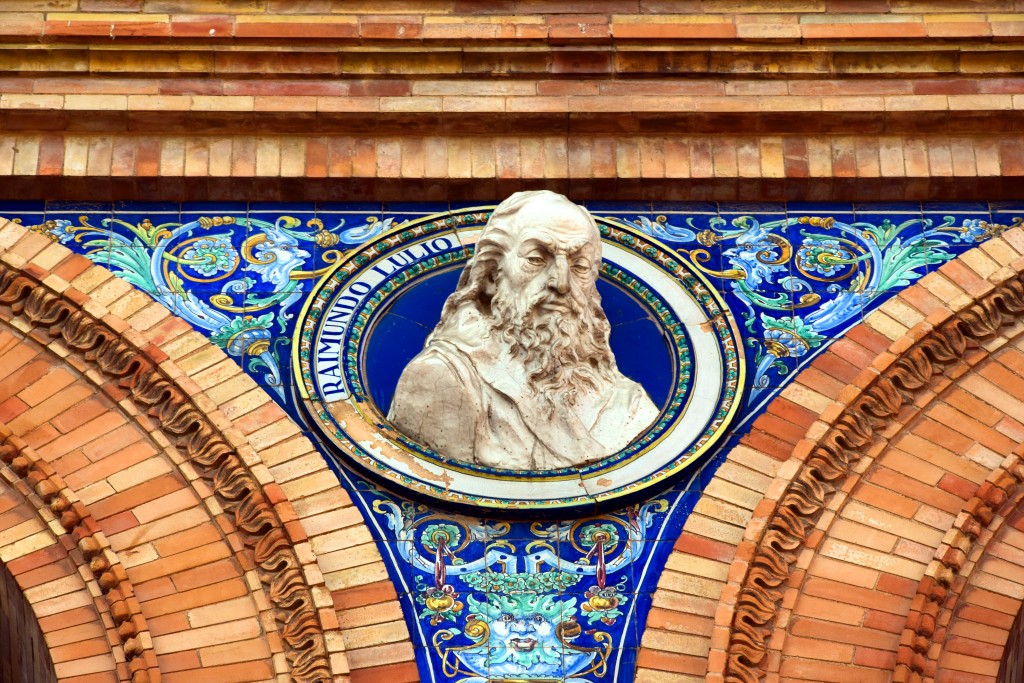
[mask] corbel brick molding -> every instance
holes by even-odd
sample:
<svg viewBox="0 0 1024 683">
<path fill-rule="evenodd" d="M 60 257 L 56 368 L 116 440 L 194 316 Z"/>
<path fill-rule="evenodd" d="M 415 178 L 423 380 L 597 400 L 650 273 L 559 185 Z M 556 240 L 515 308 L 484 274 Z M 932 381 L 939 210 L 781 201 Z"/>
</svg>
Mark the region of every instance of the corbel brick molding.
<svg viewBox="0 0 1024 683">
<path fill-rule="evenodd" d="M 993 540 L 992 534 L 983 534 L 997 518 L 1007 520 L 1020 510 L 1024 477 L 1023 445 L 1006 458 L 1000 467 L 996 468 L 964 506 L 945 536 L 919 585 L 901 637 L 893 679 L 894 683 L 921 683 L 935 676 L 951 616 L 955 614 L 966 581 L 962 574 L 969 560 L 975 566 Z"/>
<path fill-rule="evenodd" d="M 148 626 L 131 582 L 122 563 L 89 511 L 51 466 L 42 459 L 4 424 L 0 424 L 0 459 L 14 475 L 26 484 L 53 516 L 57 517 L 59 524 L 78 552 L 73 558 L 79 562 L 83 576 L 91 576 L 100 589 L 104 615 L 109 615 L 127 669 L 118 668 L 119 679 L 125 683 L 159 683 L 161 677 Z M 8 303 L 0 294 L 0 305 Z M 123 659 L 115 655 L 114 662 Z"/>
</svg>

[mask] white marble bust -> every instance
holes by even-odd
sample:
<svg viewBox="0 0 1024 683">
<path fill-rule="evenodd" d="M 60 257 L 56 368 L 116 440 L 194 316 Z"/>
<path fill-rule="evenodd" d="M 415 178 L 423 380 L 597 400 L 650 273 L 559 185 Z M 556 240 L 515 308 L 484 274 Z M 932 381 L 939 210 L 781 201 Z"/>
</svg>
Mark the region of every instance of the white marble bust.
<svg viewBox="0 0 1024 683">
<path fill-rule="evenodd" d="M 461 461 L 514 470 L 542 470 L 583 465 L 600 460 L 624 448 L 655 420 L 659 412 L 643 388 L 620 373 L 609 345 L 610 326 L 601 307 L 596 284 L 602 253 L 598 229 L 589 212 L 561 195 L 546 191 L 518 192 L 497 206 L 481 235 L 473 258 L 467 263 L 455 292 L 447 299 L 440 320 L 421 351 L 401 373 L 388 418 L 403 433 L 442 454 Z"/>
</svg>

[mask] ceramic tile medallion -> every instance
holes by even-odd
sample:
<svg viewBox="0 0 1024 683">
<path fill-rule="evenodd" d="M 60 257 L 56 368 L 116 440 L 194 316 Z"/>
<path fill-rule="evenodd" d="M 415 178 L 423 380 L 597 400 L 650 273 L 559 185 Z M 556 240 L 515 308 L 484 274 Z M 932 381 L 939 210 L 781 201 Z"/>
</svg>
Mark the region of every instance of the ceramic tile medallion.
<svg viewBox="0 0 1024 683">
<path fill-rule="evenodd" d="M 502 471 L 444 457 L 403 434 L 386 419 L 404 367 L 421 352 L 496 202 L 485 205 L 329 203 L 93 204 L 57 202 L 0 204 L 0 214 L 88 256 L 174 311 L 233 358 L 305 429 L 361 512 L 373 541 L 354 539 L 352 529 L 320 536 L 318 552 L 372 541 L 381 553 L 393 583 L 412 639 L 422 681 L 463 683 L 520 682 L 627 683 L 632 680 L 648 611 L 667 595 L 654 592 L 680 530 L 719 464 L 768 402 L 810 361 L 881 303 L 955 256 L 1024 221 L 1022 203 L 894 204 L 743 204 L 587 203 L 598 224 L 604 253 L 596 288 L 611 326 L 610 347 L 622 374 L 641 385 L 660 413 L 654 424 L 622 451 L 575 469 L 538 471 Z M 365 567 L 325 566 L 328 589 L 343 588 Z M 725 539 L 743 533 L 741 521 L 722 519 L 706 521 Z M 672 569 L 697 583 L 684 564 Z"/>
<path fill-rule="evenodd" d="M 610 219 L 600 219 L 603 254 L 598 290 L 603 294 L 617 355 L 640 355 L 656 366 L 662 382 L 646 389 L 660 401 L 660 414 L 652 426 L 624 450 L 587 466 L 536 471 L 507 470 L 457 461 L 411 440 L 385 419 L 395 388 L 395 368 L 403 369 L 419 350 L 459 276 L 490 213 L 485 207 L 467 209 L 405 223 L 350 253 L 329 270 L 313 290 L 299 318 L 293 350 L 300 402 L 306 421 L 338 457 L 357 466 L 366 476 L 406 495 L 456 506 L 533 514 L 543 512 L 584 513 L 644 496 L 649 489 L 677 476 L 720 440 L 741 403 L 744 369 L 735 319 L 725 313 L 724 302 L 701 273 L 637 226 Z M 651 322 L 639 335 L 631 329 L 620 338 L 621 324 L 639 320 Z M 414 323 L 397 344 L 393 326 L 407 322 Z"/>
</svg>

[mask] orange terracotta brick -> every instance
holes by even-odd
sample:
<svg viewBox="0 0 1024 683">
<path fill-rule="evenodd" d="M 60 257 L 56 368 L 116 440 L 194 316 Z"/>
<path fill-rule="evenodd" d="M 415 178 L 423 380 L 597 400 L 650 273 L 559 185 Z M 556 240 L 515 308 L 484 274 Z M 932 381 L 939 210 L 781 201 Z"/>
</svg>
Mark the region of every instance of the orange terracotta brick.
<svg viewBox="0 0 1024 683">
<path fill-rule="evenodd" d="M 351 672 L 350 679 L 353 683 L 371 683 L 375 681 L 385 680 L 397 683 L 414 683 L 420 680 L 419 673 L 414 662 L 404 662 L 400 663 L 356 669 Z"/>
<path fill-rule="evenodd" d="M 393 600 L 397 597 L 394 587 L 390 582 L 377 582 L 332 592 L 335 608 L 341 611 Z"/>
<path fill-rule="evenodd" d="M 266 680 L 274 677 L 274 672 L 270 661 L 254 661 L 221 666 L 204 667 L 203 673 L 225 683 L 241 683 L 254 680 Z M 195 680 L 195 674 L 189 671 L 184 671 L 175 673 L 168 673 L 160 679 L 169 683 L 188 683 Z"/>
<path fill-rule="evenodd" d="M 681 674 L 688 674 L 696 676 L 703 675 L 706 671 L 706 663 L 702 657 L 672 653 L 643 647 L 638 655 L 637 666 L 642 668 Z"/>
<path fill-rule="evenodd" d="M 140 591 L 140 600 L 145 599 L 147 607 L 147 613 L 153 615 L 163 615 L 216 603 L 221 600 L 228 600 L 249 594 L 249 590 L 243 581 L 237 578 L 233 578 L 228 580 L 216 582 L 206 586 L 170 594 L 160 597 L 150 597 L 144 592 Z M 135 584 L 141 589 L 142 584 Z"/>
</svg>

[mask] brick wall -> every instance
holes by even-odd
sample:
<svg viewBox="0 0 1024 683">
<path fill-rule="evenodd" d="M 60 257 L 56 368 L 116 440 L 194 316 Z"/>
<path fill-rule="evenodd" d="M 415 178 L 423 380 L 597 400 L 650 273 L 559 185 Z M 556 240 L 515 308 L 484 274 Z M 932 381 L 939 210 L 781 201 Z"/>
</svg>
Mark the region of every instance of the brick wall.
<svg viewBox="0 0 1024 683">
<path fill-rule="evenodd" d="M 540 184 L 582 198 L 739 199 L 895 199 L 1013 197 L 1023 172 L 1021 10 L 1013 0 L 979 0 L 970 6 L 922 0 L 862 0 L 787 3 L 609 0 L 586 5 L 545 0 L 496 2 L 214 2 L 18 2 L 0 7 L 0 174 L 9 175 L 3 197 L 229 199 L 243 194 L 268 199 L 400 199 L 412 193 L 427 200 L 491 198 Z"/>
<path fill-rule="evenodd" d="M 525 187 L 548 187 L 578 198 L 874 200 L 1018 197 L 1024 170 L 1021 0 L 979 0 L 969 5 L 928 0 L 810 0 L 799 2 L 600 0 L 586 5 L 543 0 L 387 2 L 312 0 L 10 0 L 0 13 L 0 197 L 59 199 L 492 199 Z M 771 679 L 991 680 L 1022 593 L 1018 445 L 1022 439 L 1020 327 L 1014 320 L 986 332 L 985 323 L 1013 297 L 984 298 L 1022 271 L 1019 231 L 942 268 L 849 333 L 779 397 L 713 479 L 678 540 L 659 587 L 638 661 L 640 681 L 731 680 L 751 671 Z M 32 604 L 62 680 L 229 680 L 283 675 L 300 661 L 282 626 L 279 595 L 254 564 L 256 547 L 212 473 L 191 463 L 190 442 L 166 431 L 127 385 L 53 335 L 18 304 L 21 289 L 1 304 L 5 377 L 3 503 L 20 512 L 0 517 L 0 556 Z M 387 573 L 354 508 L 292 423 L 223 355 L 160 307 L 60 248 L 6 225 L 0 233 L 3 266 L 101 324 L 208 418 L 202 432 L 224 446 L 300 573 L 304 613 L 324 650 L 309 666 L 326 666 L 335 680 L 416 680 L 414 653 Z M 932 332 L 953 319 L 977 336 L 950 358 L 922 350 Z"/>
<path fill-rule="evenodd" d="M 711 481 L 678 540 L 659 584 L 638 658 L 638 681 L 732 680 L 749 669 L 777 680 L 992 681 L 1023 595 L 1024 489 L 1024 336 L 1024 229 L 1015 229 L 954 260 L 889 302 L 813 363 L 772 405 Z M 130 343 L 141 363 L 157 361 L 158 375 L 181 389 L 215 427 L 203 439 L 224 438 L 247 465 L 228 478 L 254 476 L 285 533 L 317 611 L 315 624 L 334 680 L 415 680 L 413 648 L 379 559 L 329 473 L 278 409 L 216 350 L 163 310 L 99 268 L 40 237 L 10 224 L 4 230 L 3 277 L 0 344 L 6 400 L 0 407 L 0 472 L 5 477 L 0 556 L 33 607 L 61 680 L 89 674 L 93 680 L 193 680 L 201 673 L 227 679 L 269 678 L 294 668 L 271 583 L 262 578 L 244 517 L 225 515 L 224 475 L 209 476 L 194 440 L 180 441 L 172 421 L 149 409 L 140 380 L 127 380 L 111 365 L 122 353 L 81 354 L 76 324 L 47 327 L 55 306 L 73 306 L 79 319 L 111 331 L 111 344 Z"/>
</svg>

